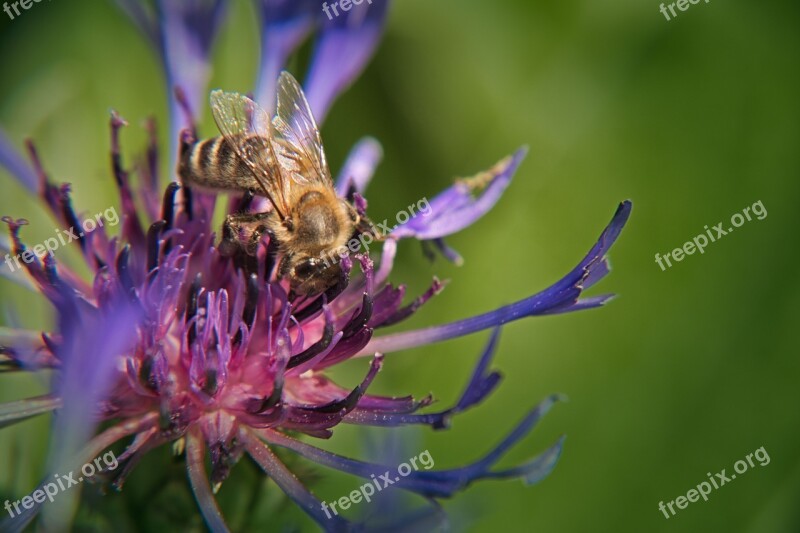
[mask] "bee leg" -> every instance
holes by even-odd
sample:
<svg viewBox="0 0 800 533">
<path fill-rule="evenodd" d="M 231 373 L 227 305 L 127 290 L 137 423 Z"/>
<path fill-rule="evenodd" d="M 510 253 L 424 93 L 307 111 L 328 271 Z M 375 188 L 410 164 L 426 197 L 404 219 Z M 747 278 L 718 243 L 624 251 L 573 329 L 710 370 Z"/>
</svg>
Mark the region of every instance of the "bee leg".
<svg viewBox="0 0 800 533">
<path fill-rule="evenodd" d="M 258 246 L 263 236 L 267 231 L 266 225 L 260 225 L 255 228 L 252 231 L 246 245 L 245 246 L 245 250 L 248 255 L 253 256 L 257 255 Z"/>
<path fill-rule="evenodd" d="M 247 277 L 253 274 L 258 274 L 258 261 L 256 257 L 247 254 L 241 246 L 233 256 L 232 259 L 235 268 L 244 272 Z"/>
<path fill-rule="evenodd" d="M 370 235 L 374 241 L 384 241 L 386 238 L 371 220 L 366 215 L 363 209 L 359 210 L 351 204 L 347 202 L 343 202 L 348 212 L 349 217 L 353 223 L 353 233 L 352 237 L 357 237 L 360 235 Z"/>
<path fill-rule="evenodd" d="M 224 257 L 232 257 L 241 247 L 238 235 L 238 230 L 233 222 L 226 217 L 226 219 L 222 227 L 222 237 L 218 249 L 219 253 Z"/>
<path fill-rule="evenodd" d="M 266 282 L 270 280 L 276 265 L 276 261 L 279 250 L 279 245 L 271 232 L 266 231 L 270 238 L 267 248 L 265 270 L 264 274 Z"/>
<path fill-rule="evenodd" d="M 255 255 L 261 237 L 268 232 L 265 222 L 271 213 L 239 213 L 227 215 L 222 228 L 222 237 L 219 247 L 220 254 L 225 257 L 230 257 L 243 249 L 249 255 Z"/>
</svg>

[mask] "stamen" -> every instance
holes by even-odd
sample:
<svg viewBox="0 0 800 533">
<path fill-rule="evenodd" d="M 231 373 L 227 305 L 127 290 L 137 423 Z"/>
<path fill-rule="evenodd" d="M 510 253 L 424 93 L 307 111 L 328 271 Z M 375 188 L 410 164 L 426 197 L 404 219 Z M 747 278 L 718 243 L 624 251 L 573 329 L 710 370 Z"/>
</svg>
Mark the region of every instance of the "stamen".
<svg viewBox="0 0 800 533">
<path fill-rule="evenodd" d="M 160 236 L 167 226 L 167 222 L 163 219 L 152 224 L 149 229 L 147 235 L 147 272 L 149 273 L 158 267 L 160 254 L 159 252 Z M 166 244 L 165 246 L 165 254 L 166 252 Z"/>
<path fill-rule="evenodd" d="M 362 306 L 358 313 L 355 313 L 354 315 L 343 329 L 343 339 L 348 339 L 360 331 L 365 327 L 372 315 L 373 307 L 373 299 L 366 291 L 363 295 Z"/>
<path fill-rule="evenodd" d="M 198 299 L 201 288 L 202 274 L 198 273 L 191 285 L 187 294 L 187 301 L 185 317 L 185 324 L 192 323 L 187 333 L 187 341 L 190 346 L 194 343 L 197 335 L 196 326 L 196 322 L 191 322 L 197 313 L 198 307 Z"/>
</svg>

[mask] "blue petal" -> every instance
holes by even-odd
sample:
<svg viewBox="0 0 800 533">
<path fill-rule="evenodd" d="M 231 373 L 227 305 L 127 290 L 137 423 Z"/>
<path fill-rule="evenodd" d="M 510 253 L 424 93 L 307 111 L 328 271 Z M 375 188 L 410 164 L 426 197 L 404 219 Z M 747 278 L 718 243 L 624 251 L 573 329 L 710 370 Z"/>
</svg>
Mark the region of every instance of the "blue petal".
<svg viewBox="0 0 800 533">
<path fill-rule="evenodd" d="M 0 166 L 4 167 L 18 182 L 31 192 L 34 193 L 38 192 L 39 182 L 35 170 L 19 153 L 14 147 L 4 131 L 0 128 Z"/>
<path fill-rule="evenodd" d="M 584 300 L 578 299 L 585 288 L 595 283 L 609 271 L 605 255 L 617 238 L 629 217 L 632 206 L 630 200 L 621 203 L 610 223 L 602 233 L 598 241 L 580 263 L 568 274 L 552 286 L 534 295 L 514 303 L 484 314 L 439 326 L 373 338 L 357 355 L 364 356 L 378 352 L 387 353 L 459 337 L 526 317 L 575 311 L 600 306 L 608 300 L 610 296 L 595 297 Z"/>
<path fill-rule="evenodd" d="M 37 289 L 35 285 L 28 276 L 26 276 L 23 270 L 14 268 L 12 269 L 11 256 L 7 259 L 4 257 L 7 255 L 12 256 L 16 254 L 11 254 L 12 245 L 8 238 L 4 235 L 0 235 L 0 255 L 2 255 L 6 264 L 7 268 L 0 269 L 0 275 L 18 285 L 32 291 L 36 291 Z"/>
<path fill-rule="evenodd" d="M 210 74 L 209 58 L 211 49 L 223 16 L 225 3 L 221 0 L 158 0 L 158 21 L 160 25 L 160 33 L 157 45 L 165 72 L 170 104 L 170 152 L 174 158 L 177 153 L 179 134 L 182 129 L 192 126 L 192 118 L 188 117 L 174 93 L 177 88 L 184 94 L 189 113 L 199 114 L 205 105 L 205 97 Z M 174 169 L 174 159 L 170 167 Z"/>
<path fill-rule="evenodd" d="M 349 522 L 337 515 L 333 515 L 327 516 L 323 510 L 322 504 L 297 478 L 260 439 L 243 430 L 239 433 L 246 449 L 251 456 L 280 488 L 299 506 L 310 516 L 326 531 L 349 531 Z"/>
<path fill-rule="evenodd" d="M 443 508 L 436 500 L 427 499 L 428 505 L 416 511 L 409 513 L 398 508 L 399 502 L 395 501 L 386 501 L 382 507 L 375 510 L 370 509 L 370 515 L 378 517 L 377 524 L 370 523 L 369 519 L 365 521 L 369 526 L 368 531 L 379 531 L 383 533 L 401 533 L 421 531 L 448 531 L 452 530 L 447 514 Z M 374 503 L 384 502 L 384 498 Z"/>
<path fill-rule="evenodd" d="M 318 39 L 305 87 L 308 100 L 318 124 L 322 123 L 332 103 L 340 93 L 346 89 L 361 72 L 374 52 L 380 39 L 390 0 L 376 0 L 371 4 L 364 2 L 359 5 L 353 5 L 349 11 L 338 11 L 338 17 L 333 14 L 333 2 L 322 4 L 323 9 L 327 6 L 329 15 L 324 16 L 321 34 Z"/>
<path fill-rule="evenodd" d="M 280 72 L 284 69 L 287 59 L 310 33 L 314 25 L 319 3 L 314 0 L 262 0 L 262 22 L 261 63 L 255 95 L 255 100 L 265 109 L 269 111 L 274 110 L 276 94 L 276 83 Z"/>
<path fill-rule="evenodd" d="M 113 384 L 112 379 L 119 356 L 135 342 L 140 315 L 138 310 L 126 302 L 121 301 L 113 307 L 114 311 L 101 315 L 76 296 L 67 294 L 70 289 L 64 289 L 64 299 L 69 301 L 62 304 L 59 320 L 59 329 L 63 339 L 58 348 L 58 356 L 63 364 L 54 384 L 54 393 L 63 400 L 63 406 L 56 420 L 50 455 L 50 468 L 57 468 L 71 458 L 85 443 L 93 431 L 96 421 L 94 416 Z"/>
<path fill-rule="evenodd" d="M 370 137 L 366 137 L 358 142 L 351 150 L 339 174 L 336 185 L 337 194 L 341 197 L 345 197 L 351 192 L 356 192 L 363 195 L 383 155 L 382 147 L 378 141 Z"/>
<path fill-rule="evenodd" d="M 487 171 L 465 180 L 459 180 L 451 187 L 442 192 L 429 202 L 430 209 L 419 211 L 409 220 L 392 231 L 391 236 L 397 238 L 413 237 L 422 240 L 438 239 L 457 232 L 471 225 L 491 209 L 501 197 L 516 170 L 527 152 L 527 148 L 521 148 L 510 157 L 503 160 Z M 478 197 L 472 195 L 477 191 L 481 191 Z"/>
<path fill-rule="evenodd" d="M 436 249 L 449 261 L 457 266 L 461 266 L 464 262 L 462 257 L 457 251 L 450 247 L 446 244 L 443 238 L 438 238 L 431 241 Z"/>
<path fill-rule="evenodd" d="M 450 497 L 474 482 L 482 479 L 519 477 L 528 482 L 535 482 L 547 475 L 555 465 L 563 446 L 563 438 L 539 455 L 517 467 L 496 471 L 490 470 L 506 452 L 509 448 L 530 432 L 536 424 L 560 398 L 554 395 L 543 401 L 530 412 L 503 441 L 480 460 L 465 467 L 435 471 L 431 470 L 413 471 L 392 485 L 427 497 L 444 498 Z M 257 432 L 268 442 L 291 450 L 306 458 L 323 465 L 367 479 L 377 476 L 388 471 L 396 471 L 397 466 L 384 464 L 370 463 L 341 456 L 293 439 L 273 430 L 262 430 Z"/>
<path fill-rule="evenodd" d="M 0 327 L 0 373 L 18 370 L 27 371 L 36 371 L 45 368 L 54 368 L 58 366 L 58 362 L 47 348 L 44 335 L 41 331 L 25 330 L 13 325 L 9 327 Z M 11 316 L 9 320 L 16 324 L 15 317 Z"/>
<path fill-rule="evenodd" d="M 448 427 L 453 416 L 481 402 L 494 390 L 501 380 L 501 375 L 497 372 L 487 372 L 488 367 L 495 353 L 500 331 L 499 327 L 494 329 L 490 339 L 474 370 L 471 378 L 456 406 L 450 408 L 440 412 L 424 414 L 390 413 L 376 409 L 357 409 L 345 417 L 343 421 L 351 423 L 380 426 L 394 426 L 410 424 L 424 424 L 439 429 Z"/>
</svg>

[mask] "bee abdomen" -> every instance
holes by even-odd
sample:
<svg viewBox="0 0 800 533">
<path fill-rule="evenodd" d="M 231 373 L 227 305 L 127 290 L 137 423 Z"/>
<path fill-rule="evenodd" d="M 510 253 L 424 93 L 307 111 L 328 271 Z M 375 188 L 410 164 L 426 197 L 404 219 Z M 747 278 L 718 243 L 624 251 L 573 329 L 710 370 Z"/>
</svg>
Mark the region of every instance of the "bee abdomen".
<svg viewBox="0 0 800 533">
<path fill-rule="evenodd" d="M 250 189 L 254 186 L 252 174 L 246 163 L 239 157 L 225 137 L 219 136 L 200 141 L 183 149 L 181 155 L 178 172 L 183 181 L 199 186 L 216 189 L 228 189 L 241 190 Z M 265 138 L 254 135 L 250 135 L 243 141 L 257 149 L 263 149 Z"/>
</svg>

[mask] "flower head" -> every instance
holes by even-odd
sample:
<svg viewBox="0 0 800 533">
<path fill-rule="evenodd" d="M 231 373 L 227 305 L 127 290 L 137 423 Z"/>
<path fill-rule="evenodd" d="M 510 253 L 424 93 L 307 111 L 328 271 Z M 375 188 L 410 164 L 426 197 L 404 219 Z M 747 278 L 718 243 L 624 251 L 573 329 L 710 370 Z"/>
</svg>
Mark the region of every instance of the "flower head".
<svg viewBox="0 0 800 533">
<path fill-rule="evenodd" d="M 213 495 L 239 460 L 248 454 L 280 488 L 326 530 L 345 530 L 353 525 L 340 516 L 331 516 L 273 450 L 281 447 L 319 464 L 368 479 L 388 466 L 341 457 L 310 442 L 327 439 L 340 423 L 374 426 L 426 425 L 438 429 L 448 427 L 453 416 L 478 404 L 499 385 L 500 374 L 489 369 L 502 323 L 529 316 L 560 313 L 600 306 L 609 296 L 580 299 L 581 292 L 609 273 L 605 257 L 629 216 L 630 202 L 622 203 L 597 243 L 572 271 L 548 289 L 510 305 L 453 323 L 390 335 L 375 335 L 382 328 L 403 321 L 444 288 L 435 278 L 427 291 L 404 304 L 406 288 L 389 282 L 398 239 L 424 240 L 455 261 L 459 257 L 442 239 L 471 225 L 498 201 L 525 154 L 522 149 L 474 178 L 459 181 L 389 232 L 379 258 L 360 252 L 342 258 L 343 278 L 323 294 L 304 298 L 291 294 L 285 281 L 277 278 L 266 237 L 255 255 L 222 256 L 211 220 L 218 197 L 171 181 L 162 190 L 155 133 L 134 187 L 119 148 L 124 119 L 113 113 L 110 122 L 112 175 L 120 196 L 121 230 L 112 237 L 103 225 L 74 239 L 92 275 L 86 279 L 48 255 L 25 263 L 25 277 L 11 277 L 46 296 L 56 312 L 57 324 L 51 332 L 6 331 L 0 341 L 0 372 L 57 370 L 51 394 L 0 405 L 0 426 L 58 409 L 50 469 L 87 461 L 120 440 L 127 444 L 111 483 L 120 490 L 140 458 L 155 448 L 170 444 L 184 454 L 190 483 L 208 526 L 214 531 L 228 530 Z M 386 12 L 386 3 L 362 4 L 332 22 L 320 18 L 315 3 L 263 0 L 262 72 L 257 93 L 263 105 L 274 99 L 274 80 L 288 57 L 310 32 L 320 32 L 306 87 L 315 115 L 322 118 L 337 94 L 357 76 L 376 45 Z M 158 2 L 159 13 L 145 13 L 137 2 L 120 1 L 160 51 L 170 88 L 178 88 L 171 135 L 188 126 L 206 88 L 209 50 L 223 10 L 221 1 Z M 387 397 L 367 393 L 383 362 L 383 354 L 452 338 L 485 329 L 494 330 L 459 401 L 452 407 L 430 413 L 431 398 Z M 533 484 L 551 471 L 560 452 L 562 441 L 517 467 L 499 470 L 493 466 L 509 447 L 527 433 L 558 398 L 552 396 L 534 407 L 483 458 L 462 468 L 411 473 L 396 486 L 430 499 L 449 497 L 478 479 L 519 478 Z M 32 144 L 28 144 L 31 166 L 18 157 L 4 137 L 0 137 L 0 162 L 29 189 L 36 191 L 63 228 L 79 228 L 87 220 L 72 208 L 69 186 L 57 184 L 48 176 Z M 336 191 L 364 212 L 364 193 L 380 157 L 378 141 L 367 139 L 357 144 L 341 172 Z M 327 368 L 355 357 L 371 357 L 360 384 L 348 390 L 324 375 Z M 5 218 L 10 237 L 2 253 L 15 256 L 25 253 L 22 219 Z M 12 530 L 20 530 L 38 512 L 38 506 L 7 522 Z M 230 213 L 247 209 L 250 199 L 235 197 L 226 208 Z M 205 472 L 206 452 L 210 456 L 211 472 Z"/>
</svg>

